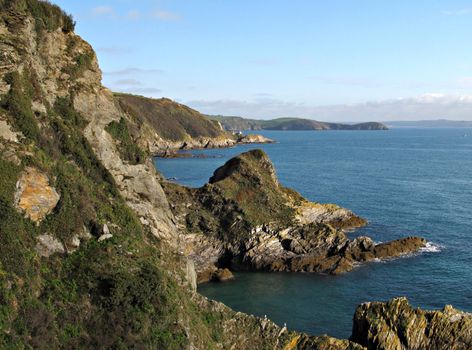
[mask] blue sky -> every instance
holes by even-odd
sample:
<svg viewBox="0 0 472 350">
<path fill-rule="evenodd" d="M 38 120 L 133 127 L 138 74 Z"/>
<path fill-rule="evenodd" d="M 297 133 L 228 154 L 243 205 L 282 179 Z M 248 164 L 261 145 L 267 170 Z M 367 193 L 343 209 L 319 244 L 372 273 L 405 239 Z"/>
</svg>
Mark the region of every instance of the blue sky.
<svg viewBox="0 0 472 350">
<path fill-rule="evenodd" d="M 265 118 L 281 116 L 297 116 L 339 121 L 405 119 L 472 119 L 472 1 L 402 0 L 192 0 L 119 0 L 99 1 L 56 0 L 55 2 L 73 15 L 78 23 L 75 31 L 95 47 L 104 76 L 104 84 L 112 90 L 130 92 L 153 97 L 165 96 L 187 104 L 204 112 Z"/>
</svg>

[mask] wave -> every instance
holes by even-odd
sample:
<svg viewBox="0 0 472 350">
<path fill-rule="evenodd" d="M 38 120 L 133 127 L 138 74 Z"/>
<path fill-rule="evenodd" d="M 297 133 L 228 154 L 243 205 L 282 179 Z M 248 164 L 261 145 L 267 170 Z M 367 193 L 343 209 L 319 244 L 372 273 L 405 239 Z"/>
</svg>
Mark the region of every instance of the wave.
<svg viewBox="0 0 472 350">
<path fill-rule="evenodd" d="M 419 252 L 426 253 L 436 253 L 441 252 L 444 247 L 441 245 L 431 242 L 427 242 L 425 246 L 421 248 L 420 248 Z"/>
</svg>

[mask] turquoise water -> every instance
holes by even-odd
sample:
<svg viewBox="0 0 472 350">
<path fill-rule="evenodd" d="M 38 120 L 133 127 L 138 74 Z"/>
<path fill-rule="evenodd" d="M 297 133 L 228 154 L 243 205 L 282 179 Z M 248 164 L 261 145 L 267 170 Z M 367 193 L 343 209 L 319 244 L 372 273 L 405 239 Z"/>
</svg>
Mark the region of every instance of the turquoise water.
<svg viewBox="0 0 472 350">
<path fill-rule="evenodd" d="M 397 296 L 407 296 L 413 305 L 425 308 L 442 308 L 446 303 L 467 311 L 472 311 L 472 129 L 394 129 L 389 131 L 261 132 L 266 136 L 276 139 L 278 144 L 245 146 L 229 149 L 201 151 L 215 158 L 197 159 L 156 159 L 156 166 L 166 177 L 176 177 L 178 182 L 191 186 L 199 186 L 205 183 L 215 169 L 231 157 L 248 149 L 263 148 L 269 155 L 274 163 L 281 183 L 297 190 L 310 200 L 342 205 L 369 220 L 368 226 L 349 235 L 369 235 L 376 241 L 385 241 L 408 235 L 421 235 L 433 244 L 428 251 L 406 258 L 363 265 L 352 272 L 341 276 L 328 276 L 312 274 L 264 273 L 238 273 L 233 282 L 200 285 L 199 291 L 206 296 L 223 302 L 235 309 L 261 316 L 266 315 L 282 326 L 285 322 L 289 328 L 315 334 L 325 334 L 346 338 L 351 334 L 352 318 L 356 305 L 364 301 L 385 300 Z"/>
</svg>

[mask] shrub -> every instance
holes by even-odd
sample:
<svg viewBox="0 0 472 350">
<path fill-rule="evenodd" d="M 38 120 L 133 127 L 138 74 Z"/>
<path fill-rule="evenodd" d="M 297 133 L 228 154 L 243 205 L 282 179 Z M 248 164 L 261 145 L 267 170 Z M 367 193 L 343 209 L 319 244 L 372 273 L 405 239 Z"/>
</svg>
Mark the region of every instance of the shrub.
<svg viewBox="0 0 472 350">
<path fill-rule="evenodd" d="M 10 10 L 26 12 L 32 15 L 35 20 L 36 26 L 36 30 L 40 33 L 44 30 L 52 31 L 61 28 L 66 33 L 73 31 L 75 28 L 75 22 L 72 16 L 63 11 L 59 6 L 52 4 L 48 1 L 34 0 L 4 0 L 0 2 L 0 10 L 5 11 Z"/>
<path fill-rule="evenodd" d="M 27 85 L 30 83 L 18 72 L 11 72 L 6 77 L 6 82 L 11 85 L 10 91 L 4 98 L 2 102 L 3 108 L 7 109 L 13 117 L 13 123 L 19 131 L 21 131 L 25 137 L 31 141 L 36 139 L 39 133 L 39 130 L 37 122 L 31 106 L 31 91 L 33 91 L 32 87 Z"/>
<path fill-rule="evenodd" d="M 119 122 L 114 121 L 109 124 L 106 129 L 115 140 L 118 141 L 118 149 L 123 158 L 128 161 L 132 164 L 138 164 L 144 162 L 146 157 L 145 152 L 141 149 L 136 144 L 131 137 L 129 131 L 125 118 L 121 118 Z"/>
</svg>

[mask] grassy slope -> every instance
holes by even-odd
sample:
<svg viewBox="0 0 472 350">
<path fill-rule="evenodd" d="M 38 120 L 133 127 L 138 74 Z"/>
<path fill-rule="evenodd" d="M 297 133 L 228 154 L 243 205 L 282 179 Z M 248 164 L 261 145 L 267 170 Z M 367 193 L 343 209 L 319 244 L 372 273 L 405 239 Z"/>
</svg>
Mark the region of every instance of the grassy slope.
<svg viewBox="0 0 472 350">
<path fill-rule="evenodd" d="M 172 141 L 181 141 L 189 138 L 210 137 L 216 137 L 225 135 L 225 132 L 221 130 L 218 124 L 204 116 L 195 110 L 166 98 L 158 99 L 154 99 L 138 96 L 126 94 L 115 94 L 122 109 L 135 119 L 141 122 L 147 122 L 155 131 L 158 135 L 164 139 Z"/>
<path fill-rule="evenodd" d="M 225 128 L 229 130 L 244 130 L 253 129 L 276 130 L 377 130 L 386 128 L 384 124 L 373 122 L 356 124 L 352 125 L 346 124 L 321 122 L 316 120 L 297 118 L 280 118 L 269 120 L 246 119 L 239 117 L 209 116 L 209 118 L 216 120 L 222 123 Z"/>
<path fill-rule="evenodd" d="M 11 85 L 11 91 L 0 99 L 1 112 L 14 129 L 26 135 L 21 144 L 9 144 L 0 138 L 0 349 L 108 348 L 121 349 L 135 348 L 182 349 L 190 344 L 183 325 L 192 324 L 192 330 L 197 336 L 195 343 L 212 349 L 221 337 L 221 329 L 218 325 L 222 316 L 200 308 L 192 302 L 190 292 L 185 288 L 179 286 L 166 270 L 171 269 L 178 277 L 181 264 L 179 258 L 161 249 L 162 245 L 142 225 L 120 195 L 113 178 L 96 157 L 91 147 L 83 135 L 86 120 L 75 111 L 68 97 L 60 98 L 52 107 L 43 100 L 48 109 L 45 114 L 35 115 L 31 108 L 32 99 L 41 100 L 43 93 L 33 71 L 26 69 L 21 72 L 13 72 L 5 78 Z M 48 175 L 61 197 L 54 211 L 37 226 L 14 208 L 14 194 L 21 171 L 27 166 L 36 167 Z M 66 245 L 85 229 L 94 236 L 88 241 L 82 241 L 81 248 L 74 253 L 43 258 L 38 255 L 35 248 L 38 236 L 46 233 L 54 236 Z M 33 11 L 22 2 L 3 2 L 1 16 L 18 16 Z M 62 16 L 50 26 L 37 26 L 36 30 L 44 34 L 63 25 Z M 106 222 L 114 238 L 101 242 L 96 241 Z M 121 123 L 112 127 L 116 135 L 127 141 L 127 127 Z M 26 4 L 43 9 L 46 16 L 57 8 L 29 0 Z M 18 166 L 7 153 L 9 148 L 14 150 L 20 161 Z M 88 63 L 78 59 L 75 72 L 78 77 L 84 72 L 80 65 Z"/>
</svg>

